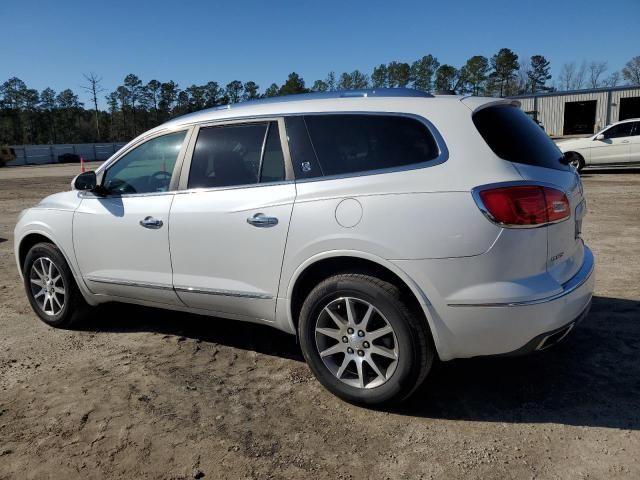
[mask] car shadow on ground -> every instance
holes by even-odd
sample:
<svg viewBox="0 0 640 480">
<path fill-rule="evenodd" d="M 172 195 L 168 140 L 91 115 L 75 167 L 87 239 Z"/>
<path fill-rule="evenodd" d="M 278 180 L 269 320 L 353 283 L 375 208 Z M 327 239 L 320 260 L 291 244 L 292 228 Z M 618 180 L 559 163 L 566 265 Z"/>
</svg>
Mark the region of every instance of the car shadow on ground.
<svg viewBox="0 0 640 480">
<path fill-rule="evenodd" d="M 406 402 L 390 411 L 396 414 L 428 418 L 516 423 L 555 423 L 579 426 L 591 426 L 639 430 L 640 426 L 640 301 L 596 296 L 590 314 L 562 343 L 546 351 L 522 357 L 480 358 L 437 363 L 423 386 Z M 266 326 L 128 305 L 111 304 L 99 307 L 93 320 L 84 325 L 84 329 L 93 331 L 126 332 L 145 331 L 186 337 L 299 361 L 304 361 L 294 337 Z"/>
<path fill-rule="evenodd" d="M 591 426 L 638 430 L 640 426 L 640 301 L 594 296 L 591 312 L 564 342 L 546 351 L 527 356 L 511 358 L 480 358 L 438 363 L 421 389 L 405 404 L 394 412 L 406 415 L 444 419 L 518 423 L 555 423 L 580 426 Z"/>
<path fill-rule="evenodd" d="M 8 240 L 5 238 L 0 237 L 0 243 L 6 242 Z"/>
<path fill-rule="evenodd" d="M 260 353 L 300 361 L 304 360 L 295 337 L 270 327 L 263 325 L 173 311 L 123 304 L 113 303 L 98 306 L 90 320 L 82 324 L 77 328 L 97 332 L 150 332 L 181 337 L 253 351 Z"/>
</svg>

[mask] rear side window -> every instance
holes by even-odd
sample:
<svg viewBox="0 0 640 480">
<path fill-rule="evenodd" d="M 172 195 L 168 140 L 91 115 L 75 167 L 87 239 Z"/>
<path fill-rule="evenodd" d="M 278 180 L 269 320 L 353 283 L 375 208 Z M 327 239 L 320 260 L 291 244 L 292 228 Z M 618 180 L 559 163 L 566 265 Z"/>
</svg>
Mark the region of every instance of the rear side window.
<svg viewBox="0 0 640 480">
<path fill-rule="evenodd" d="M 199 130 L 189 173 L 188 188 L 207 188 L 254 184 L 260 182 L 271 182 L 285 180 L 284 163 L 277 122 L 256 124 L 242 124 L 217 127 L 204 127 Z"/>
<path fill-rule="evenodd" d="M 285 179 L 285 175 L 284 158 L 280 140 L 279 128 L 277 122 L 272 122 L 269 124 L 266 142 L 261 165 L 260 178 L 260 183 L 281 181 Z"/>
<path fill-rule="evenodd" d="M 498 105 L 484 108 L 473 114 L 473 121 L 477 129 L 485 141 L 497 156 L 507 161 L 561 170 L 570 170 L 569 166 L 561 163 L 562 153 L 539 125 L 538 125 L 521 110 L 517 106 L 507 105 Z"/>
<path fill-rule="evenodd" d="M 423 123 L 413 118 L 394 115 L 377 115 L 334 114 L 330 115 L 312 115 L 304 117 L 309 136 L 322 174 L 328 176 L 399 167 L 416 164 L 435 159 L 439 154 L 439 149 L 431 133 Z"/>
</svg>

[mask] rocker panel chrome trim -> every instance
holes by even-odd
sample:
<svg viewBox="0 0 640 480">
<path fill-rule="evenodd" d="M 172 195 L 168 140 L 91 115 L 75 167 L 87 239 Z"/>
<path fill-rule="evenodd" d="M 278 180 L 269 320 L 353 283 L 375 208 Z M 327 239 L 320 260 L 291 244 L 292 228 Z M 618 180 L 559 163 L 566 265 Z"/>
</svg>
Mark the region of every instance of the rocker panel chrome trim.
<svg viewBox="0 0 640 480">
<path fill-rule="evenodd" d="M 175 286 L 174 288 L 176 292 L 201 294 L 225 296 L 245 298 L 264 299 L 272 299 L 274 296 L 267 294 L 257 293 L 241 291 L 237 291 L 217 289 L 209 289 L 180 286 Z"/>
<path fill-rule="evenodd" d="M 87 276 L 83 279 L 93 282 L 133 287 L 158 289 L 163 290 L 173 290 L 177 292 L 201 294 L 225 296 L 245 298 L 264 299 L 273 299 L 273 296 L 268 294 L 239 291 L 216 289 L 208 289 L 183 286 L 175 286 L 150 282 L 140 282 L 123 280 L 104 277 Z"/>
<path fill-rule="evenodd" d="M 163 290 L 173 290 L 173 286 L 169 285 L 150 282 L 140 282 L 123 280 L 104 277 L 87 276 L 83 278 L 88 281 L 99 283 L 118 285 L 124 286 L 146 288 L 151 288 Z"/>
</svg>

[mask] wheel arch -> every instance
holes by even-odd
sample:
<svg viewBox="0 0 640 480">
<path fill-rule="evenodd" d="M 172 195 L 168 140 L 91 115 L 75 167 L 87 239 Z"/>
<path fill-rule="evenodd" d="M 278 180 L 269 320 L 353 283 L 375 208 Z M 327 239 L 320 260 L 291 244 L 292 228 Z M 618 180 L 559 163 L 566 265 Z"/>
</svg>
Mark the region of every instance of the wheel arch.
<svg viewBox="0 0 640 480">
<path fill-rule="evenodd" d="M 40 231 L 32 231 L 23 236 L 18 243 L 17 254 L 17 260 L 20 274 L 22 275 L 22 270 L 26 256 L 30 249 L 35 245 L 39 243 L 50 243 L 56 246 L 61 251 L 67 262 L 69 265 L 69 260 L 58 244 L 51 238 L 51 236 Z"/>
<path fill-rule="evenodd" d="M 437 331 L 433 321 L 427 312 L 426 308 L 430 303 L 426 295 L 404 271 L 391 262 L 371 254 L 357 251 L 333 251 L 314 255 L 296 269 L 289 282 L 287 292 L 287 318 L 291 331 L 297 334 L 298 318 L 302 305 L 309 292 L 321 281 L 331 276 L 345 272 L 368 273 L 394 284 L 404 292 L 416 314 L 421 316 L 424 320 L 434 341 L 437 351 L 439 343 Z"/>
<path fill-rule="evenodd" d="M 75 280 L 75 282 L 86 301 L 91 305 L 98 304 L 93 299 L 90 291 L 87 287 L 82 277 L 77 270 L 77 266 L 73 260 L 63 247 L 50 232 L 37 228 L 39 229 L 30 229 L 23 234 L 21 238 L 17 241 L 17 246 L 15 254 L 19 273 L 22 279 L 23 275 L 22 271 L 26 257 L 30 249 L 35 245 L 42 242 L 53 244 L 61 253 L 68 265 Z"/>
</svg>

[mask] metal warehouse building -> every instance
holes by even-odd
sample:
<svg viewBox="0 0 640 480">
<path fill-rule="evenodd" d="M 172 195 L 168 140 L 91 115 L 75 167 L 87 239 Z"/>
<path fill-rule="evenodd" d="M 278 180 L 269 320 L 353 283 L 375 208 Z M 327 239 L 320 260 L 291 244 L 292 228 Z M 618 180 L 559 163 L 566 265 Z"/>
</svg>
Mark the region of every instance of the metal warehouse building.
<svg viewBox="0 0 640 480">
<path fill-rule="evenodd" d="M 545 131 L 551 136 L 584 135 L 593 134 L 605 126 L 618 121 L 630 118 L 640 118 L 640 86 L 627 86 L 544 93 L 511 97 L 521 102 L 521 108 L 544 126 Z"/>
</svg>

